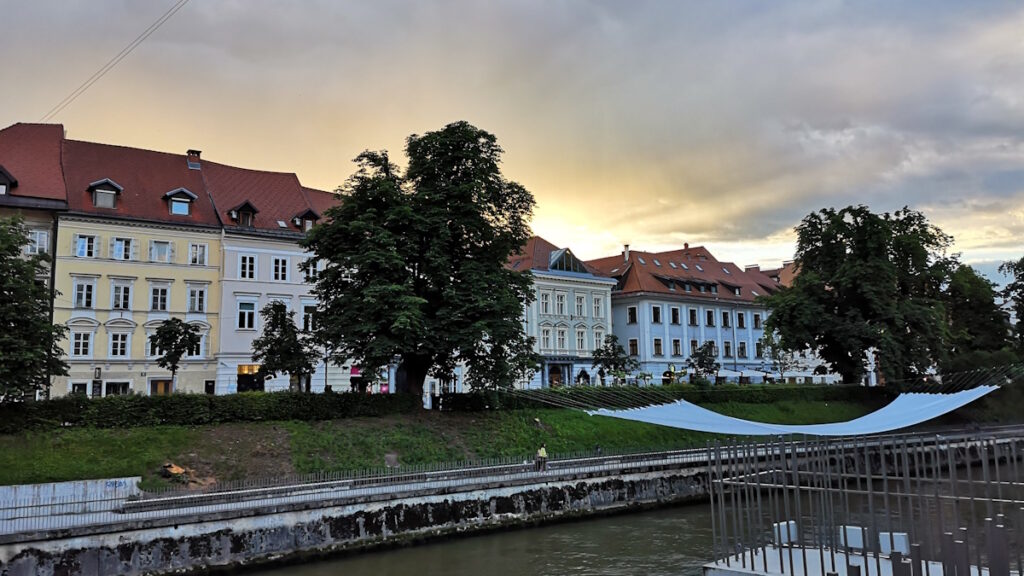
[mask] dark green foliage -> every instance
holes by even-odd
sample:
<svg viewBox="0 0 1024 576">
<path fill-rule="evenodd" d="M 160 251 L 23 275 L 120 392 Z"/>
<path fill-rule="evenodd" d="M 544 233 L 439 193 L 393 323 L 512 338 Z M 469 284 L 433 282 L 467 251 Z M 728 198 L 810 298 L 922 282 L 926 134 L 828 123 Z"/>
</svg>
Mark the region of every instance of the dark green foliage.
<svg viewBox="0 0 1024 576">
<path fill-rule="evenodd" d="M 173 381 L 181 360 L 189 350 L 200 345 L 201 339 L 198 327 L 187 323 L 178 318 L 172 318 L 163 321 L 154 334 L 149 338 L 155 343 L 161 354 L 157 361 L 158 365 L 171 371 Z"/>
<path fill-rule="evenodd" d="M 253 341 L 253 360 L 261 364 L 260 370 L 263 375 L 272 378 L 281 372 L 294 376 L 306 376 L 311 375 L 320 355 L 314 347 L 309 335 L 300 332 L 294 321 L 295 312 L 289 310 L 283 302 L 275 300 L 266 305 L 261 311 L 263 329 L 261 335 Z M 307 393 L 310 383 L 307 378 Z"/>
<path fill-rule="evenodd" d="M 927 369 L 945 358 L 947 337 L 943 289 L 957 261 L 944 254 L 952 239 L 927 221 L 921 213 L 904 208 L 893 213 L 874 214 L 865 206 L 852 206 L 840 210 L 824 209 L 806 216 L 797 228 L 798 238 L 796 257 L 797 275 L 792 286 L 763 299 L 772 311 L 766 326 L 778 334 L 782 347 L 790 350 L 813 349 L 848 383 L 860 383 L 866 369 L 866 352 L 874 349 L 879 367 L 887 380 L 893 381 L 925 373 Z"/>
<path fill-rule="evenodd" d="M 717 353 L 715 348 L 715 344 L 711 341 L 707 341 L 697 348 L 696 352 L 692 354 L 687 358 L 686 363 L 687 367 L 692 370 L 695 376 L 699 379 L 709 380 L 713 376 L 717 375 L 720 365 L 717 361 Z"/>
<path fill-rule="evenodd" d="M 21 217 L 0 218 L 0 403 L 19 401 L 49 387 L 50 376 L 67 375 L 67 365 L 62 358 L 63 352 L 58 343 L 67 333 L 66 327 L 52 324 L 50 310 L 52 299 L 48 285 L 50 257 L 46 254 L 25 255 L 24 250 L 29 241 Z"/>
<path fill-rule="evenodd" d="M 994 284 L 981 276 L 971 266 L 961 265 L 952 274 L 946 290 L 946 308 L 949 320 L 949 329 L 950 359 L 974 352 L 997 352 L 1009 344 L 1009 325 L 1005 315 L 996 302 L 996 293 Z"/>
<path fill-rule="evenodd" d="M 592 368 L 598 369 L 598 377 L 602 383 L 610 376 L 621 378 L 639 368 L 639 362 L 634 358 L 626 354 L 624 348 L 620 345 L 616 336 L 612 335 L 606 335 L 602 346 L 594 350 Z"/>
<path fill-rule="evenodd" d="M 311 394 L 286 392 L 268 393 L 253 392 L 224 396 L 177 394 L 162 396 L 125 395 L 91 399 L 80 396 L 69 396 L 46 401 L 0 406 L 0 434 L 9 434 L 23 430 L 73 427 L 120 428 L 161 425 L 193 425 L 238 422 L 296 420 L 321 420 L 362 416 L 378 416 L 415 411 L 421 406 L 419 398 L 408 394 Z"/>
<path fill-rule="evenodd" d="M 435 132 L 408 137 L 406 148 L 409 166 L 403 177 L 385 153 L 365 152 L 356 159 L 359 167 L 344 188 L 340 205 L 326 212 L 331 221 L 314 228 L 302 244 L 327 265 L 314 290 L 319 299 L 317 336 L 338 363 L 353 359 L 366 373 L 374 373 L 399 358 L 398 390 L 419 394 L 428 372 L 442 379 L 452 379 L 456 363 L 465 362 L 473 387 L 506 387 L 536 368 L 536 359 L 521 323 L 522 306 L 532 298 L 531 277 L 505 268 L 508 258 L 520 250 L 530 235 L 527 223 L 534 204 L 532 194 L 519 184 L 505 179 L 498 168 L 502 151 L 493 135 L 460 121 Z"/>
<path fill-rule="evenodd" d="M 1005 262 L 999 266 L 1000 273 L 1009 276 L 1010 280 L 1006 285 L 1002 293 L 1003 298 L 1010 303 L 1016 317 L 1016 325 L 1012 328 L 1018 352 L 1024 356 L 1024 257 L 1018 260 Z"/>
<path fill-rule="evenodd" d="M 803 367 L 800 359 L 795 351 L 784 348 L 780 340 L 772 329 L 766 329 L 761 339 L 764 357 L 769 363 L 770 370 L 779 374 L 781 380 L 785 381 L 786 374 Z"/>
</svg>

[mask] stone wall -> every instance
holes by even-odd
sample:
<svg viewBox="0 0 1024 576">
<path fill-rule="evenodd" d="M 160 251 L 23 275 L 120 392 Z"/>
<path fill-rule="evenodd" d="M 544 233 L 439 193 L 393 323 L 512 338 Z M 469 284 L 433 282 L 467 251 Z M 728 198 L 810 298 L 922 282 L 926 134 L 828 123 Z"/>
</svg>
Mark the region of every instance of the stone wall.
<svg viewBox="0 0 1024 576">
<path fill-rule="evenodd" d="M 281 510 L 244 517 L 212 520 L 198 517 L 179 525 L 136 528 L 113 533 L 85 534 L 68 533 L 56 538 L 0 545 L 0 574 L 15 576 L 205 573 L 214 568 L 299 560 L 308 557 L 383 546 L 397 546 L 421 540 L 514 527 L 703 498 L 707 495 L 707 476 L 702 470 L 675 470 L 637 472 L 614 477 L 567 480 L 516 486 L 490 487 L 450 494 L 428 492 L 390 501 L 347 504 L 307 510 Z"/>
</svg>

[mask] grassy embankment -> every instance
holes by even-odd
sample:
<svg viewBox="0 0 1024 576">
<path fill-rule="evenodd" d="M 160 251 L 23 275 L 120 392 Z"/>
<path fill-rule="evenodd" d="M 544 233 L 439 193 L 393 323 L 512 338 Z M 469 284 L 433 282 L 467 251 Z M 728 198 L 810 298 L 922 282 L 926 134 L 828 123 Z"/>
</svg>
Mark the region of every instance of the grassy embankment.
<svg viewBox="0 0 1024 576">
<path fill-rule="evenodd" d="M 69 429 L 0 436 L 0 485 L 141 475 L 149 486 L 157 484 L 156 471 L 167 460 L 194 469 L 200 477 L 224 480 L 320 471 L 354 470 L 382 466 L 384 453 L 395 452 L 403 465 L 508 456 L 528 458 L 543 441 L 553 455 L 602 447 L 606 451 L 673 449 L 703 445 L 712 435 L 616 419 L 589 416 L 579 411 L 550 409 L 468 413 L 439 413 L 435 412 L 317 422 L 278 422 L 225 424 L 214 426 L 164 426 L 128 429 Z M 766 422 L 804 424 L 849 420 L 879 407 L 859 402 L 781 401 L 769 404 L 719 403 L 705 406 L 728 415 Z"/>
</svg>

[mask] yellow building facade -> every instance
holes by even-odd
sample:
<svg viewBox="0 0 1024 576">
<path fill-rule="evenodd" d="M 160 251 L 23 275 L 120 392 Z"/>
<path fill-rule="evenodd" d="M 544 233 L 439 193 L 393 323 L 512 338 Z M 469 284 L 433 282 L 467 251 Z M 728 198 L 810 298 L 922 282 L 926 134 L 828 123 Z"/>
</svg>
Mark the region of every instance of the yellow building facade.
<svg viewBox="0 0 1024 576">
<path fill-rule="evenodd" d="M 70 375 L 53 379 L 51 394 L 83 393 L 93 397 L 129 393 L 157 395 L 178 392 L 203 393 L 215 382 L 216 369 L 215 356 L 220 324 L 220 230 L 112 220 L 82 215 L 62 215 L 59 220 L 56 261 L 57 269 L 54 321 L 68 326 L 68 338 L 63 342 Z M 149 340 L 162 321 L 177 317 L 198 327 L 202 336 L 201 345 L 183 358 L 173 383 L 169 369 L 161 368 L 156 361 L 160 353 Z"/>
</svg>

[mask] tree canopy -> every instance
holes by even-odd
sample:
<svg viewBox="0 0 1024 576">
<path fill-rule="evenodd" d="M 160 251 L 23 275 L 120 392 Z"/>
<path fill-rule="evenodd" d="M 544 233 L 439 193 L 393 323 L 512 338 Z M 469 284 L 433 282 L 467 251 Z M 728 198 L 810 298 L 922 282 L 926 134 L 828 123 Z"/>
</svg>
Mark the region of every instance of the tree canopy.
<svg viewBox="0 0 1024 576">
<path fill-rule="evenodd" d="M 1009 276 L 1010 280 L 1006 285 L 1002 293 L 1003 298 L 1010 304 L 1016 318 L 1016 323 L 1013 327 L 1013 332 L 1018 353 L 1024 356 L 1024 256 L 1018 260 L 1005 262 L 999 266 L 999 271 L 1003 274 Z"/>
<path fill-rule="evenodd" d="M 864 374 L 868 350 L 872 351 L 885 378 L 895 380 L 921 373 L 946 358 L 947 328 L 943 289 L 957 261 L 946 253 L 952 239 L 928 221 L 921 213 L 905 208 L 892 213 L 874 214 L 866 206 L 851 206 L 840 210 L 826 209 L 807 215 L 796 229 L 798 238 L 795 262 L 798 272 L 793 285 L 763 299 L 772 311 L 766 326 L 777 333 L 781 345 L 788 349 L 812 348 L 847 382 L 860 382 Z"/>
<path fill-rule="evenodd" d="M 275 300 L 266 305 L 261 311 L 263 328 L 260 336 L 253 341 L 253 360 L 261 364 L 260 372 L 267 377 L 273 377 L 280 373 L 285 373 L 296 376 L 310 376 L 320 357 L 308 334 L 301 333 L 294 320 L 295 312 L 290 310 L 283 302 Z M 307 393 L 311 384 L 307 377 Z"/>
<path fill-rule="evenodd" d="M 187 323 L 178 318 L 169 318 L 161 323 L 155 332 L 150 338 L 160 352 L 157 362 L 160 367 L 170 370 L 173 382 L 182 358 L 192 349 L 198 347 L 201 343 L 199 328 L 192 324 Z"/>
<path fill-rule="evenodd" d="M 63 352 L 58 342 L 66 335 L 66 327 L 53 324 L 51 320 L 51 294 L 48 286 L 50 257 L 46 254 L 25 254 L 25 247 L 30 243 L 21 217 L 0 218 L 0 403 L 20 400 L 48 388 L 51 376 L 67 375 L 67 365 L 62 358 Z"/>
<path fill-rule="evenodd" d="M 475 387 L 507 387 L 536 366 L 531 339 L 526 336 L 521 321 L 523 305 L 532 299 L 532 277 L 505 268 L 508 258 L 520 250 L 530 235 L 528 223 L 535 202 L 530 191 L 502 176 L 499 165 L 502 151 L 494 136 L 467 123 L 459 121 L 434 132 L 408 137 L 406 144 L 408 167 L 404 175 L 390 162 L 387 152 L 364 152 L 355 159 L 359 167 L 343 188 L 340 205 L 327 211 L 328 221 L 312 229 L 302 244 L 327 265 L 313 288 L 320 301 L 316 334 L 337 363 L 352 360 L 371 373 L 398 360 L 397 390 L 420 393 L 427 373 L 442 379 L 453 379 L 455 366 L 462 361 L 468 366 L 468 382 Z"/>
<path fill-rule="evenodd" d="M 709 379 L 711 376 L 716 375 L 721 367 L 717 359 L 717 352 L 715 343 L 711 341 L 706 341 L 697 348 L 696 352 L 691 354 L 686 361 L 687 367 L 693 371 L 694 375 L 702 379 Z"/>
<path fill-rule="evenodd" d="M 960 265 L 952 273 L 945 291 L 945 298 L 949 329 L 949 356 L 957 356 L 974 352 L 993 352 L 1001 350 L 1009 344 L 1009 322 L 996 300 L 997 293 L 994 284 L 980 275 L 968 265 Z"/>
<path fill-rule="evenodd" d="M 627 354 L 615 335 L 606 335 L 601 346 L 594 350 L 592 358 L 592 368 L 599 369 L 599 377 L 603 384 L 604 374 L 624 378 L 628 373 L 639 369 L 639 362 Z"/>
</svg>

